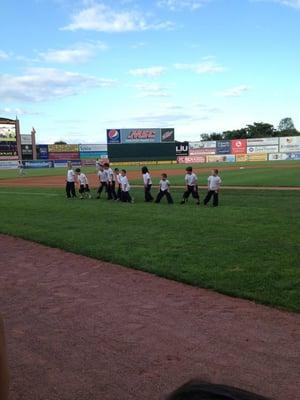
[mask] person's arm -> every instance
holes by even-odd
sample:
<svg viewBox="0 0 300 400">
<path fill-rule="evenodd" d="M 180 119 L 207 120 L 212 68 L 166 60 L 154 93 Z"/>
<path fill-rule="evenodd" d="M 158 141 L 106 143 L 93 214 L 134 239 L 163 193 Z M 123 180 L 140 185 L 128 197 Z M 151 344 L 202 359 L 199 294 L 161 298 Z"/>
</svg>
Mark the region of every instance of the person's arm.
<svg viewBox="0 0 300 400">
<path fill-rule="evenodd" d="M 1 316 L 0 317 L 0 400 L 8 400 L 9 382 L 8 362 L 7 359 L 6 348 L 4 332 L 4 325 Z"/>
</svg>

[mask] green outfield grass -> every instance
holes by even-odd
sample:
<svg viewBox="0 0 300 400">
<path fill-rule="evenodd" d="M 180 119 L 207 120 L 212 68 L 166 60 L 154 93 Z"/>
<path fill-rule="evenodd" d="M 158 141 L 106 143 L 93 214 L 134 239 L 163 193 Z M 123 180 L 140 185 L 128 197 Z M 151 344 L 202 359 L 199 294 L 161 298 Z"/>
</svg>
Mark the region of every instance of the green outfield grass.
<svg viewBox="0 0 300 400">
<path fill-rule="evenodd" d="M 300 243 L 300 192 L 270 191 L 224 191 L 220 197 L 221 207 L 215 208 L 198 207 L 191 201 L 182 207 L 178 204 L 182 191 L 173 190 L 173 196 L 176 203 L 172 206 L 165 204 L 143 204 L 143 192 L 138 189 L 133 190 L 136 204 L 122 204 L 105 200 L 66 200 L 63 190 L 16 188 L 0 187 L 0 195 L 1 222 L 0 232 L 21 237 L 77 253 L 150 272 L 161 276 L 206 288 L 210 288 L 229 295 L 252 299 L 258 302 L 295 311 L 300 311 L 300 276 L 299 265 Z"/>
<path fill-rule="evenodd" d="M 211 168 L 219 168 L 224 185 L 235 186 L 300 186 L 300 162 L 292 161 L 279 162 L 239 163 L 233 164 L 225 163 L 203 164 L 193 165 L 194 169 L 199 173 L 199 185 L 206 185 L 208 171 L 200 172 L 204 169 Z M 184 175 L 185 165 L 176 164 L 172 165 L 167 165 L 149 166 L 150 171 L 158 170 L 162 171 L 172 169 L 182 171 L 182 174 L 175 176 L 170 176 L 171 185 L 184 185 Z M 66 172 L 66 168 L 50 169 L 30 169 L 26 170 L 26 176 L 22 179 L 31 178 L 37 176 L 65 176 Z M 14 170 L 0 170 L 0 179 L 10 179 L 18 177 L 18 171 Z M 136 178 L 131 180 L 131 184 L 141 184 L 140 167 L 132 166 L 125 166 L 125 169 L 136 172 Z M 95 174 L 95 167 L 81 167 L 88 175 Z M 235 168 L 232 170 L 221 170 L 229 166 Z M 154 184 L 158 184 L 158 178 L 154 178 Z"/>
</svg>

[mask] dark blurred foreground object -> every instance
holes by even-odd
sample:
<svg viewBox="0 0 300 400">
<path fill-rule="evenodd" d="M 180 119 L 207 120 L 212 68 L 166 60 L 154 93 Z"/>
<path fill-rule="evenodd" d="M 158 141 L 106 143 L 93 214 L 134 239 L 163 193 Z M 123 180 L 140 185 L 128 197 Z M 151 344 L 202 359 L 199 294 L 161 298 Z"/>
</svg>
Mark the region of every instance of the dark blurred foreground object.
<svg viewBox="0 0 300 400">
<path fill-rule="evenodd" d="M 4 330 L 4 326 L 3 321 L 1 315 L 0 318 L 0 400 L 7 400 L 8 398 L 9 379 L 7 358 L 5 341 Z"/>
<path fill-rule="evenodd" d="M 232 387 L 222 385 L 218 385 L 207 383 L 200 381 L 194 380 L 185 384 L 168 396 L 165 400 L 269 400 L 264 397 Z"/>
</svg>

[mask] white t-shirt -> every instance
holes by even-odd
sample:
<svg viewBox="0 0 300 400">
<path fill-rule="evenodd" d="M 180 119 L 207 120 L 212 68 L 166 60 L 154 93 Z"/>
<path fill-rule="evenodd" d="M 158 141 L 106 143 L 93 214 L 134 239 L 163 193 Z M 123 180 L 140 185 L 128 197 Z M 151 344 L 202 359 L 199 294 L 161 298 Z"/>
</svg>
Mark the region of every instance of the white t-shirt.
<svg viewBox="0 0 300 400">
<path fill-rule="evenodd" d="M 107 182 L 108 180 L 108 176 L 106 172 L 107 171 L 101 171 L 101 169 L 98 173 L 98 175 L 100 182 Z"/>
<path fill-rule="evenodd" d="M 67 173 L 67 182 L 75 182 L 75 173 L 73 169 L 69 169 Z"/>
<path fill-rule="evenodd" d="M 165 191 L 169 189 L 170 184 L 169 180 L 160 180 L 159 184 L 160 186 L 160 190 Z"/>
<path fill-rule="evenodd" d="M 198 179 L 196 174 L 194 173 L 190 173 L 192 174 L 186 174 L 185 177 L 185 181 L 188 186 L 193 186 L 197 185 L 197 183 Z"/>
<path fill-rule="evenodd" d="M 78 180 L 81 186 L 82 185 L 88 185 L 88 180 L 85 174 L 84 173 L 80 173 L 78 176 Z"/>
<path fill-rule="evenodd" d="M 115 182 L 116 180 L 118 184 L 121 184 L 121 177 L 120 173 L 116 174 L 118 173 L 115 173 Z"/>
<path fill-rule="evenodd" d="M 111 183 L 114 179 L 114 174 L 112 169 L 111 168 L 107 168 L 109 169 L 105 170 L 107 173 L 109 183 L 110 181 Z"/>
<path fill-rule="evenodd" d="M 130 186 L 127 176 L 122 176 L 121 174 L 120 179 L 121 183 L 121 187 L 122 191 L 127 192 L 130 190 Z"/>
<path fill-rule="evenodd" d="M 152 182 L 150 174 L 148 172 L 144 174 L 143 173 L 143 177 L 144 185 L 150 184 L 151 186 L 152 184 Z"/>
<path fill-rule="evenodd" d="M 220 177 L 212 175 L 208 177 L 208 182 L 209 190 L 214 191 L 219 189 L 221 182 L 222 182 Z"/>
</svg>

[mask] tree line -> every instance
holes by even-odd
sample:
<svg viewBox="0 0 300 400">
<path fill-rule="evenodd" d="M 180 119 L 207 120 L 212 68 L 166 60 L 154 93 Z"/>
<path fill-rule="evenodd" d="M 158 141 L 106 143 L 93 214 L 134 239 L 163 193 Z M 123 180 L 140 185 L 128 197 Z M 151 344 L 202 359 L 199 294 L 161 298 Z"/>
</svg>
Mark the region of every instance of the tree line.
<svg viewBox="0 0 300 400">
<path fill-rule="evenodd" d="M 226 131 L 222 133 L 218 133 L 204 134 L 201 135 L 202 139 L 207 141 L 214 140 L 227 140 L 238 139 L 261 138 L 275 137 L 286 136 L 300 136 L 300 132 L 295 128 L 292 118 L 283 118 L 280 122 L 277 129 L 271 124 L 267 123 L 260 122 L 256 122 L 238 130 Z"/>
</svg>

